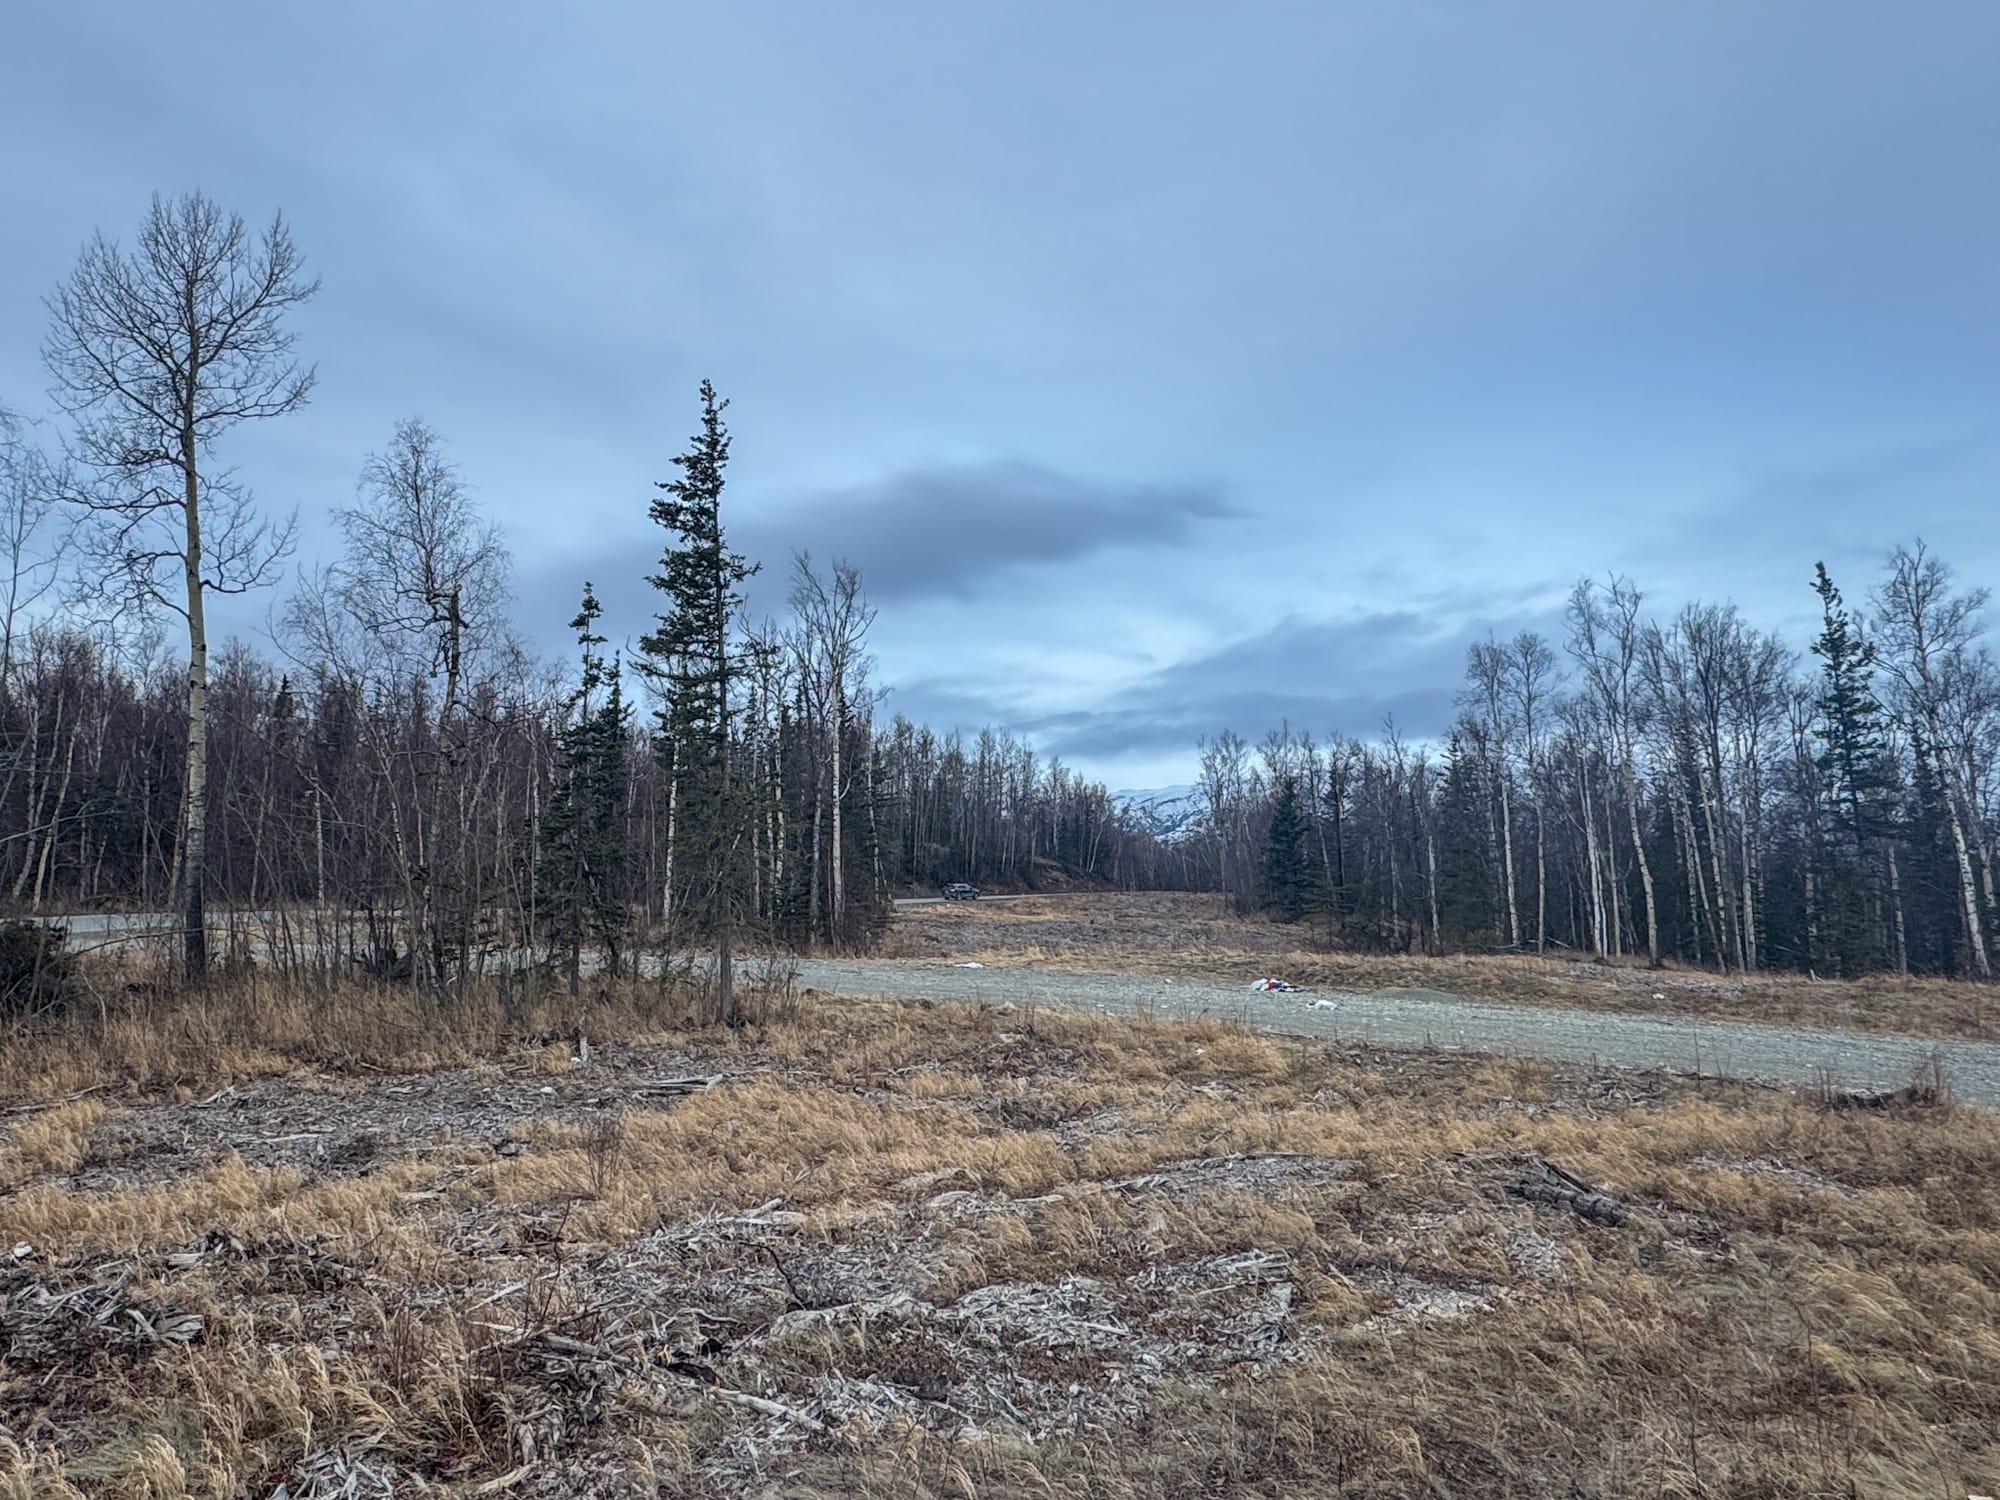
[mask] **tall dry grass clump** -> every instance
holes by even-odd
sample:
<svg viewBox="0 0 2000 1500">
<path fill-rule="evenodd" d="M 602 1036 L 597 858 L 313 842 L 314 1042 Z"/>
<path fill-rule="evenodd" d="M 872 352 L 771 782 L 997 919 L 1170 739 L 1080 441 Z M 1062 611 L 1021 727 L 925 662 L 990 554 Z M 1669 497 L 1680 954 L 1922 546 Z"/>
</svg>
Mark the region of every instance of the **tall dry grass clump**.
<svg viewBox="0 0 2000 1500">
<path fill-rule="evenodd" d="M 502 976 L 468 981 L 437 993 L 360 978 L 289 977 L 250 965 L 204 988 L 188 986 L 165 966 L 127 962 L 101 965 L 88 974 L 89 1002 L 15 1022 L 0 1055 L 0 1096 L 29 1099 L 57 1097 L 91 1088 L 137 1092 L 208 1087 L 305 1068 L 336 1071 L 370 1068 L 415 1072 L 462 1066 L 530 1039 L 654 1037 L 694 1025 L 702 1013 L 702 996 L 686 979 L 594 979 L 573 996 L 564 984 Z M 783 1008 L 787 995 L 766 996 L 751 990 L 750 1005 Z"/>
</svg>

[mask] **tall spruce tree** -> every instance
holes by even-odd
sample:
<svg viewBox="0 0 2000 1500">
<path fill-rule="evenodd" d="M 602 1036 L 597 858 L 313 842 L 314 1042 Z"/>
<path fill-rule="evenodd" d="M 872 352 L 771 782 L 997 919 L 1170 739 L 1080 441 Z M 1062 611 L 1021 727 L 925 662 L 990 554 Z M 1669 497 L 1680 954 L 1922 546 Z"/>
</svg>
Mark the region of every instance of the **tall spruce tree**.
<svg viewBox="0 0 2000 1500">
<path fill-rule="evenodd" d="M 1822 898 L 1824 936 L 1844 974 L 1881 964 L 1887 944 L 1879 892 L 1869 879 L 1873 854 L 1892 830 L 1891 805 L 1899 782 L 1888 748 L 1884 710 L 1871 689 L 1877 655 L 1847 610 L 1823 563 L 1816 564 L 1813 588 L 1822 602 L 1823 628 L 1810 647 L 1822 666 L 1814 707 L 1819 750 L 1815 763 L 1840 841 L 1838 848 L 1818 851 L 1827 872 Z"/>
<path fill-rule="evenodd" d="M 1314 894 L 1314 869 L 1307 845 L 1308 823 L 1300 804 L 1296 777 L 1285 773 L 1279 777 L 1266 844 L 1262 884 L 1265 907 L 1286 922 L 1301 920 L 1311 908 Z"/>
<path fill-rule="evenodd" d="M 1877 653 L 1856 626 L 1823 563 L 1819 563 L 1813 587 L 1823 606 L 1823 629 L 1810 648 L 1823 664 L 1817 703 L 1822 750 L 1817 763 L 1829 780 L 1839 824 L 1858 854 L 1869 839 L 1886 831 L 1888 800 L 1899 783 L 1888 754 L 1884 709 L 1871 690 Z"/>
<path fill-rule="evenodd" d="M 673 457 L 681 477 L 660 483 L 650 514 L 671 536 L 651 583 L 666 599 L 655 630 L 641 637 L 642 669 L 662 690 L 656 749 L 669 781 L 669 938 L 714 942 L 718 1020 L 734 1025 L 733 948 L 752 910 L 752 810 L 731 772 L 733 698 L 746 666 L 736 624 L 742 604 L 740 585 L 758 570 L 727 546 L 720 512 L 731 440 L 722 419 L 727 404 L 707 379 L 701 384 L 702 424 L 686 452 Z"/>
<path fill-rule="evenodd" d="M 624 835 L 625 743 L 628 716 L 618 663 L 599 654 L 606 638 L 595 631 L 602 607 L 587 582 L 578 615 L 571 621 L 582 654 L 579 686 L 568 700 L 558 738 L 558 777 L 541 830 L 540 913 L 553 950 L 567 955 L 571 992 L 578 988 L 585 946 L 600 947 L 610 973 L 618 973 L 629 919 L 621 879 L 625 858 Z"/>
<path fill-rule="evenodd" d="M 1485 946 L 1490 943 L 1496 917 L 1486 796 L 1481 775 L 1481 756 L 1467 747 L 1460 733 L 1454 730 L 1446 742 L 1436 818 L 1441 870 L 1439 882 L 1440 924 L 1447 943 L 1464 946 Z"/>
</svg>

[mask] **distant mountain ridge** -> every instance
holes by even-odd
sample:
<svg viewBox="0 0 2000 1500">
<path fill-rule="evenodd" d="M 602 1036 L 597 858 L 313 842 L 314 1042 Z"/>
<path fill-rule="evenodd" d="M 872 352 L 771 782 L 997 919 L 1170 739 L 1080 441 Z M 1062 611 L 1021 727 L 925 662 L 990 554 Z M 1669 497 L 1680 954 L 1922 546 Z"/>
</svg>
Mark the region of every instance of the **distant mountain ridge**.
<svg viewBox="0 0 2000 1500">
<path fill-rule="evenodd" d="M 1114 805 L 1131 815 L 1157 839 L 1169 842 L 1190 836 L 1207 825 L 1208 810 L 1206 797 L 1197 785 L 1185 784 L 1149 789 L 1131 789 L 1112 792 Z"/>
</svg>

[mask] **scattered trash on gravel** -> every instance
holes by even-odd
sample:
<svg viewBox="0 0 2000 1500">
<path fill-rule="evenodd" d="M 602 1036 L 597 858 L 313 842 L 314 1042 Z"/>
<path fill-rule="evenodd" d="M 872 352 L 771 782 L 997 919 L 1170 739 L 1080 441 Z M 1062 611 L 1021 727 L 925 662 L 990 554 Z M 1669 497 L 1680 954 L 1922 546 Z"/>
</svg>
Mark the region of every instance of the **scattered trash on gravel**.
<svg viewBox="0 0 2000 1500">
<path fill-rule="evenodd" d="M 1251 986 L 1252 991 L 1273 992 L 1296 992 L 1297 987 L 1284 980 L 1270 977 L 1257 979 Z"/>
</svg>

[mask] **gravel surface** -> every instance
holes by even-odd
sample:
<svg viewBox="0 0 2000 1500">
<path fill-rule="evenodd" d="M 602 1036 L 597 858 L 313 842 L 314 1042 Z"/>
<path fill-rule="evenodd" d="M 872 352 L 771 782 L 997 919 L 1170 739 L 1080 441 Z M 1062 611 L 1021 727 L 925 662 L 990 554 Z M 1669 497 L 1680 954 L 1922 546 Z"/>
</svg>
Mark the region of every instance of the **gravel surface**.
<svg viewBox="0 0 2000 1500">
<path fill-rule="evenodd" d="M 824 991 L 874 996 L 1042 1006 L 1109 1014 L 1147 1013 L 1161 1019 L 1189 1019 L 1205 1013 L 1273 1032 L 1375 1042 L 1393 1046 L 1437 1046 L 1605 1065 L 1723 1076 L 1761 1083 L 1870 1089 L 1902 1087 L 1934 1052 L 1941 1056 L 1956 1098 L 1985 1106 L 2000 1106 L 2000 1044 L 1488 1004 L 1427 990 L 1269 992 L 1193 979 L 989 966 L 980 968 L 857 960 L 809 960 L 799 964 L 799 983 Z"/>
</svg>

